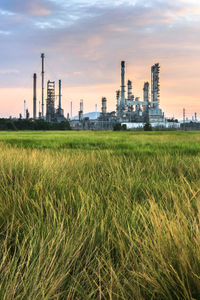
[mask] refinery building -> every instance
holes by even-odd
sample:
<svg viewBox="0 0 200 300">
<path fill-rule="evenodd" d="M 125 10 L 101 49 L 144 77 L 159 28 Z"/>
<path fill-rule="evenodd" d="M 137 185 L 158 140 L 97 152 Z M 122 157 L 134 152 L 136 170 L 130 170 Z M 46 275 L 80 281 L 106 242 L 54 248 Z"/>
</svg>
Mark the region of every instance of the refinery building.
<svg viewBox="0 0 200 300">
<path fill-rule="evenodd" d="M 42 64 L 42 70 L 41 74 L 42 84 L 41 83 L 42 89 L 41 102 L 39 102 L 39 111 L 38 116 L 36 110 L 37 105 L 36 92 L 36 85 L 37 75 L 34 73 L 33 80 L 33 120 L 39 119 L 43 119 L 49 122 L 61 122 L 67 119 L 70 123 L 71 127 L 75 129 L 83 129 L 101 130 L 112 129 L 117 124 L 125 125 L 129 129 L 143 128 L 146 123 L 150 123 L 152 127 L 167 128 L 173 126 L 177 127 L 179 125 L 177 124 L 168 123 L 160 106 L 160 66 L 158 62 L 151 67 L 150 74 L 150 82 L 144 82 L 143 93 L 142 100 L 134 92 L 132 82 L 131 80 L 126 80 L 126 65 L 125 61 L 121 61 L 121 86 L 116 92 L 116 110 L 109 112 L 107 110 L 107 98 L 102 96 L 101 105 L 101 110 L 100 114 L 93 114 L 92 117 L 85 117 L 83 110 L 83 100 L 80 101 L 80 109 L 77 115 L 77 118 L 72 118 L 72 101 L 71 104 L 71 114 L 67 113 L 67 118 L 65 118 L 61 102 L 62 98 L 61 85 L 61 80 L 59 80 L 59 88 L 58 95 L 56 95 L 55 81 L 48 80 L 46 86 L 46 91 L 45 93 L 44 72 L 45 74 L 44 65 L 44 53 L 41 54 Z M 56 97 L 58 97 L 58 105 L 56 108 Z"/>
<path fill-rule="evenodd" d="M 79 119 L 77 120 L 72 120 L 71 123 L 72 128 L 83 129 L 112 129 L 116 123 L 119 123 L 126 126 L 129 129 L 143 128 L 145 123 L 151 123 L 153 127 L 168 127 L 172 124 L 167 124 L 164 115 L 160 106 L 160 67 L 159 63 L 157 63 L 151 67 L 151 86 L 149 82 L 144 82 L 143 95 L 142 101 L 138 96 L 134 95 L 132 85 L 132 81 L 128 80 L 126 85 L 126 66 L 125 61 L 121 61 L 121 85 L 120 89 L 116 91 L 116 111 L 111 112 L 107 112 L 107 100 L 104 96 L 102 99 L 101 113 L 99 117 L 95 119 L 83 118 L 83 104 L 82 100 L 80 104 Z"/>
<path fill-rule="evenodd" d="M 152 123 L 156 123 L 156 122 L 160 123 L 164 122 L 164 115 L 160 107 L 160 85 L 159 81 L 160 67 L 158 63 L 151 67 L 151 93 L 150 90 L 150 86 L 149 82 L 144 82 L 143 94 L 143 98 L 142 100 L 138 97 L 133 94 L 132 87 L 132 82 L 128 79 L 127 86 L 127 95 L 126 92 L 125 67 L 125 63 L 123 60 L 121 63 L 121 90 L 116 91 L 117 99 L 117 118 L 118 122 L 122 123 L 126 122 L 133 123 L 145 123 L 147 122 Z"/>
</svg>

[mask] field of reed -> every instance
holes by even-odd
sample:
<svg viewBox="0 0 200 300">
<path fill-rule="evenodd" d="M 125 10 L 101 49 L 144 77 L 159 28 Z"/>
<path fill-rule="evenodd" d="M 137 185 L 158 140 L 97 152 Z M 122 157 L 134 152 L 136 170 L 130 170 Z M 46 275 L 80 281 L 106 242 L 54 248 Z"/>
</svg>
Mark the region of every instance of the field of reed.
<svg viewBox="0 0 200 300">
<path fill-rule="evenodd" d="M 187 299 L 200 299 L 200 134 L 195 132 L 77 132 L 0 132 L 0 299 L 7 300 L 110 299 L 158 299 L 162 300 Z"/>
</svg>

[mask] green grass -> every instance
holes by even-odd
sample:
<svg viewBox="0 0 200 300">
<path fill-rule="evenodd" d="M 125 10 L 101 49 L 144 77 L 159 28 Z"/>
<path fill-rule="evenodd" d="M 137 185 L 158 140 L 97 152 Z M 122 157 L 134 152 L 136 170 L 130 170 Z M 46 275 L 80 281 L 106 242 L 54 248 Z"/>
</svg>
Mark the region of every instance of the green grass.
<svg viewBox="0 0 200 300">
<path fill-rule="evenodd" d="M 0 299 L 47 299 L 186 299 L 200 299 L 200 155 L 200 134 L 195 132 L 12 132 L 1 133 L 0 134 Z"/>
</svg>

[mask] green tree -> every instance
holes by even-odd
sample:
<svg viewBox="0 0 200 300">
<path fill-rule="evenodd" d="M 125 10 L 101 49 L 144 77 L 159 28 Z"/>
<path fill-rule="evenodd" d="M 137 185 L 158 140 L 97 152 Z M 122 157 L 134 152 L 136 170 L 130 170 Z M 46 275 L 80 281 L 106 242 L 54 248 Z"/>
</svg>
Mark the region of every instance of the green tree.
<svg viewBox="0 0 200 300">
<path fill-rule="evenodd" d="M 152 131 L 152 125 L 150 123 L 146 123 L 144 126 L 144 131 Z"/>
</svg>

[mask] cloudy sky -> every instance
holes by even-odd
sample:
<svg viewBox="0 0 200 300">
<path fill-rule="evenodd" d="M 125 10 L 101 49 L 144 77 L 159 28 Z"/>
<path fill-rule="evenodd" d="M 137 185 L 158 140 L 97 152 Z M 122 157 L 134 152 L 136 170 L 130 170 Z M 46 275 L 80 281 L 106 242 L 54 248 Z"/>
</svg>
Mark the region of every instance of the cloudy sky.
<svg viewBox="0 0 200 300">
<path fill-rule="evenodd" d="M 107 96 L 109 110 L 115 109 L 115 91 L 120 87 L 120 61 L 124 59 L 127 63 L 127 78 L 133 81 L 135 95 L 142 97 L 143 82 L 150 79 L 150 68 L 153 63 L 160 62 L 161 68 L 161 105 L 167 116 L 181 117 L 184 106 L 188 115 L 197 112 L 200 117 L 200 4 L 199 0 L 0 0 L 0 116 L 18 116 L 23 110 L 23 100 L 25 99 L 32 115 L 32 76 L 35 71 L 38 75 L 38 101 L 41 100 L 41 67 L 40 54 L 44 51 L 46 58 L 46 70 L 45 79 L 55 80 L 62 79 L 63 87 L 63 108 L 69 113 L 69 103 L 73 100 L 73 114 L 77 113 L 80 99 L 84 100 L 84 111 L 94 111 L 96 103 L 100 111 L 101 97 Z"/>
</svg>

